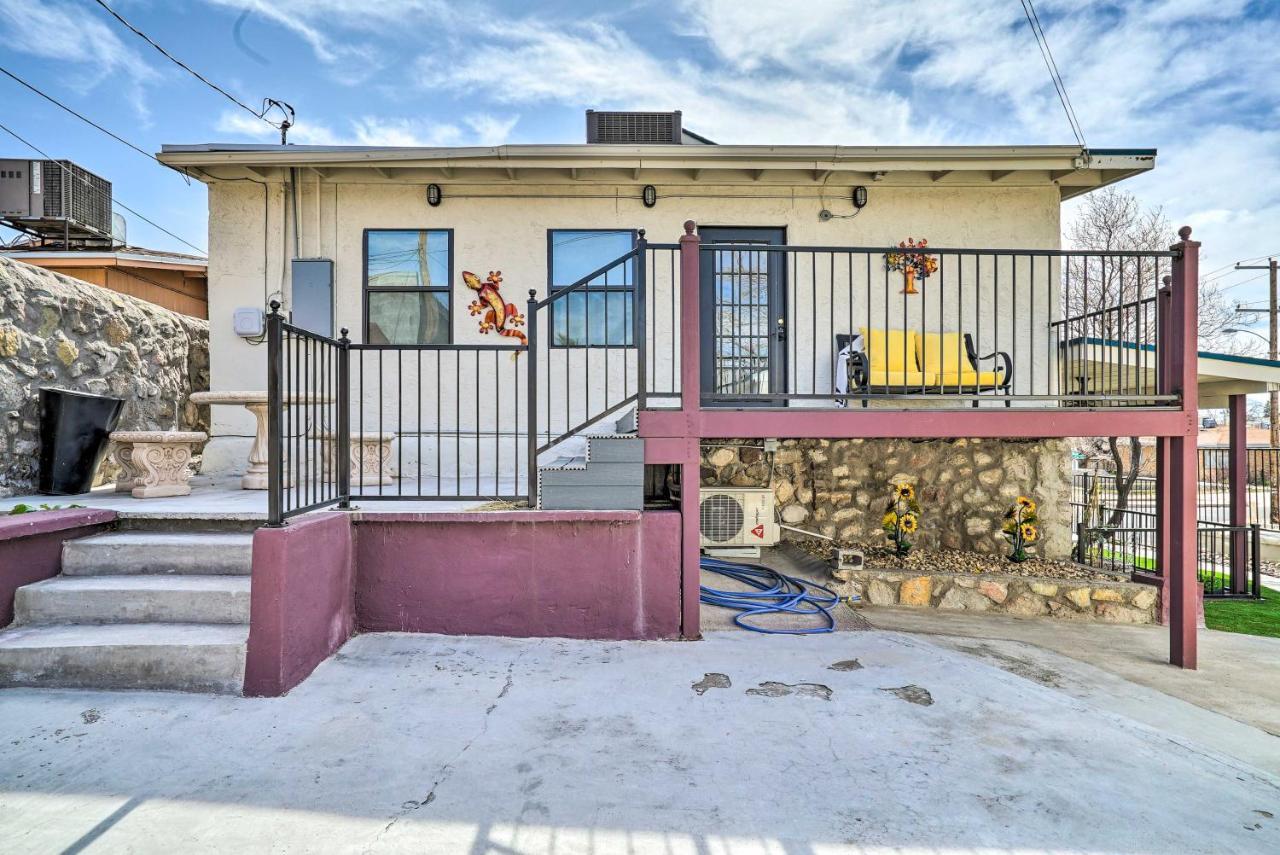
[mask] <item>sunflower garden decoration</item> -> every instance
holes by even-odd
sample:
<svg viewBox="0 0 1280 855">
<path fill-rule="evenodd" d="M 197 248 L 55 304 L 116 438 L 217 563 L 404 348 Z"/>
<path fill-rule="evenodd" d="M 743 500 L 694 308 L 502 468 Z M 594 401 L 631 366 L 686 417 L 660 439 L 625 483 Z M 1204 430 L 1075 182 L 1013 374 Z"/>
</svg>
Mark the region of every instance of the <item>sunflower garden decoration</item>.
<svg viewBox="0 0 1280 855">
<path fill-rule="evenodd" d="M 923 238 L 918 242 L 909 237 L 898 245 L 901 252 L 890 252 L 885 254 L 886 269 L 903 272 L 904 280 L 903 294 L 918 294 L 915 284 L 917 279 L 922 280 L 938 270 L 938 261 L 936 257 L 920 251 L 929 245 L 927 239 Z"/>
<path fill-rule="evenodd" d="M 909 537 L 913 537 L 918 530 L 921 511 L 914 486 L 908 482 L 892 485 L 891 496 L 887 503 L 882 521 L 882 529 L 895 548 L 895 554 L 899 557 L 906 556 L 912 547 Z"/>
<path fill-rule="evenodd" d="M 1039 536 L 1038 525 L 1037 506 L 1034 500 L 1026 496 L 1019 496 L 1011 507 L 1006 511 L 1001 531 L 1012 547 L 1008 559 L 1019 564 L 1028 558 L 1027 547 L 1036 542 Z"/>
</svg>

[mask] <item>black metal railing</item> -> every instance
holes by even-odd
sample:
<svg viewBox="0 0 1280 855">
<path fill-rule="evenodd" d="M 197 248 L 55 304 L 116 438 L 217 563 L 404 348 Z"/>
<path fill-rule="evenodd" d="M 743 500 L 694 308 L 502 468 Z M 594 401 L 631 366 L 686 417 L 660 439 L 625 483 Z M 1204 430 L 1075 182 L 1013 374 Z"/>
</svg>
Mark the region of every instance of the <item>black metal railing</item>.
<svg viewBox="0 0 1280 855">
<path fill-rule="evenodd" d="M 1246 449 L 1245 524 L 1258 524 L 1263 531 L 1280 533 L 1280 448 L 1256 447 Z M 1230 500 L 1230 452 L 1229 448 L 1210 447 L 1198 449 L 1199 463 L 1197 486 L 1197 516 L 1203 522 L 1225 525 L 1232 523 Z M 1073 487 L 1074 501 L 1083 502 L 1086 495 L 1096 489 L 1107 504 L 1114 506 L 1118 498 L 1111 463 L 1096 469 L 1078 470 L 1073 473 Z M 1125 506 L 1137 510 L 1154 512 L 1156 508 L 1155 478 L 1150 475 L 1137 475 Z"/>
<path fill-rule="evenodd" d="M 570 284 L 555 288 L 542 300 L 531 289 L 526 311 L 528 343 L 528 398 L 535 405 L 527 411 L 527 478 L 535 482 L 538 456 L 572 436 L 632 407 L 667 406 L 678 393 L 678 285 L 675 244 L 648 244 L 642 229 L 633 249 Z"/>
<path fill-rule="evenodd" d="M 798 406 L 823 401 L 871 403 L 878 401 L 1047 406 L 1173 407 L 1179 397 L 1158 388 L 1156 350 L 1161 338 L 1158 301 L 1175 252 L 1106 252 L 921 248 L 853 248 L 711 243 L 701 246 L 703 307 L 703 398 L 712 405 Z"/>
<path fill-rule="evenodd" d="M 1138 577 L 1158 578 L 1164 574 L 1157 560 L 1157 514 L 1153 511 L 1124 508 L 1117 521 L 1112 521 L 1113 506 L 1072 501 L 1073 525 L 1075 532 L 1074 558 L 1079 563 L 1109 572 L 1132 574 Z M 1259 525 L 1234 526 L 1202 521 L 1197 525 L 1197 575 L 1207 598 L 1259 598 L 1261 594 L 1261 533 Z"/>
<path fill-rule="evenodd" d="M 416 345 L 350 344 L 351 376 L 348 388 L 352 454 L 350 498 L 368 500 L 514 500 L 528 497 L 529 485 L 525 477 L 524 415 L 528 408 L 525 370 L 528 348 L 522 345 L 490 344 L 430 344 Z"/>
<path fill-rule="evenodd" d="M 348 365 L 348 341 L 324 337 L 287 323 L 278 311 L 280 305 L 273 301 L 268 321 L 268 520 L 275 524 L 290 516 L 343 501 L 350 493 L 347 468 L 339 465 L 332 449 L 346 447 L 345 439 L 349 431 L 345 407 Z"/>
</svg>

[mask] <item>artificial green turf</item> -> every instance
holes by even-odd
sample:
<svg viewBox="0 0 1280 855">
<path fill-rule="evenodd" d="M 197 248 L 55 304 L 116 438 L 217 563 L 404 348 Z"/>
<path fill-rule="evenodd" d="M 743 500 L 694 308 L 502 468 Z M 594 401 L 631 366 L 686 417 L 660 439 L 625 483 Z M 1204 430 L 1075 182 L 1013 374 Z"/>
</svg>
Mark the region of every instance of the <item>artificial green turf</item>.
<svg viewBox="0 0 1280 855">
<path fill-rule="evenodd" d="M 1280 638 L 1280 593 L 1263 587 L 1263 600 L 1225 600 L 1205 599 L 1204 606 L 1206 628 L 1259 636 Z"/>
</svg>

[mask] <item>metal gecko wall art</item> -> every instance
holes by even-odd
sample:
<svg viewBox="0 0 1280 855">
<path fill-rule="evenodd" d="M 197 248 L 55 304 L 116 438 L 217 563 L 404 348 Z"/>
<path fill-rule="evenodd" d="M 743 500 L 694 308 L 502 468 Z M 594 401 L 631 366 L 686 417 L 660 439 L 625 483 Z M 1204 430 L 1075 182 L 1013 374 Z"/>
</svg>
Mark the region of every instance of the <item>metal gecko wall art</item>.
<svg viewBox="0 0 1280 855">
<path fill-rule="evenodd" d="M 483 335 L 493 331 L 500 335 L 515 338 L 523 345 L 527 345 L 526 334 L 515 328 L 525 325 L 525 319 L 514 304 L 506 303 L 499 291 L 502 281 L 501 271 L 490 271 L 483 282 L 472 272 L 464 270 L 461 275 L 467 287 L 477 293 L 476 299 L 468 306 L 471 316 L 481 316 L 479 330 Z"/>
</svg>

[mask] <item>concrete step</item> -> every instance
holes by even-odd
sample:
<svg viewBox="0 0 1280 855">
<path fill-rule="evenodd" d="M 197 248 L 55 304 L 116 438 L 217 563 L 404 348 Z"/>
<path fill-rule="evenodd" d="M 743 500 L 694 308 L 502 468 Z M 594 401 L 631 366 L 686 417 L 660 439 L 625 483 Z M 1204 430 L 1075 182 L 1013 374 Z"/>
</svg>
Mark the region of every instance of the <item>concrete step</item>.
<svg viewBox="0 0 1280 855">
<path fill-rule="evenodd" d="M 101 534 L 66 542 L 63 547 L 62 574 L 69 576 L 134 575 L 147 574 L 247 575 L 251 573 L 252 549 L 252 533 L 191 533 L 128 531 Z"/>
<path fill-rule="evenodd" d="M 240 694 L 243 686 L 248 627 L 243 625 L 141 624 L 25 626 L 0 632 L 0 686 L 21 686 L 169 690 Z"/>
<path fill-rule="evenodd" d="M 639 482 L 633 485 L 587 486 L 575 484 L 543 484 L 540 493 L 540 508 L 546 510 L 644 510 L 644 484 Z"/>
<path fill-rule="evenodd" d="M 104 576 L 62 576 L 20 587 L 15 594 L 15 625 L 69 623 L 91 624 L 106 623 L 147 623 L 158 622 L 228 624 L 249 623 L 250 578 L 246 576 L 194 575 L 108 575 Z"/>
<path fill-rule="evenodd" d="M 588 443 L 587 458 L 590 463 L 600 462 L 621 463 L 626 462 L 644 464 L 644 440 L 634 436 L 616 435 L 614 436 L 594 436 L 589 438 Z"/>
<path fill-rule="evenodd" d="M 543 487 L 554 485 L 609 486 L 624 486 L 643 485 L 644 471 L 643 464 L 628 462 L 598 462 L 593 460 L 583 466 L 544 469 L 540 471 L 540 482 Z"/>
</svg>

